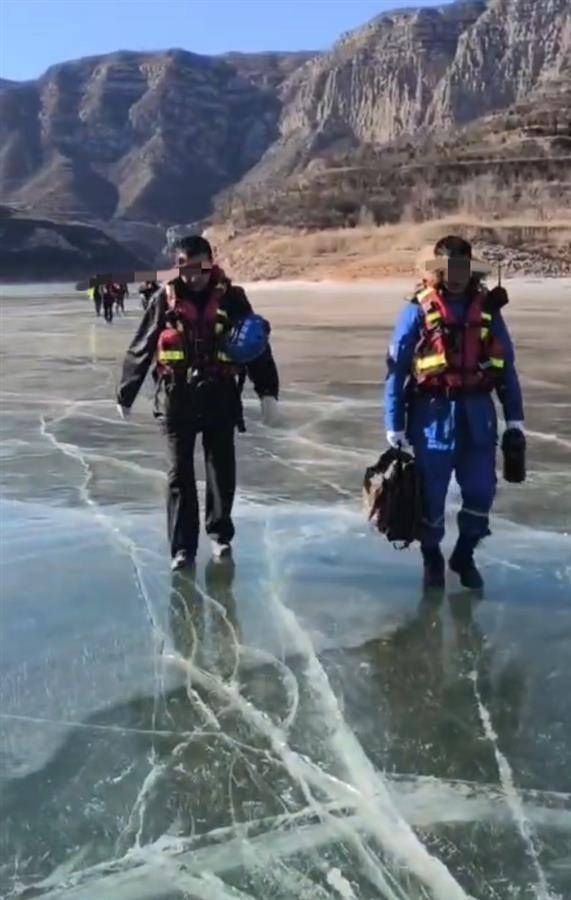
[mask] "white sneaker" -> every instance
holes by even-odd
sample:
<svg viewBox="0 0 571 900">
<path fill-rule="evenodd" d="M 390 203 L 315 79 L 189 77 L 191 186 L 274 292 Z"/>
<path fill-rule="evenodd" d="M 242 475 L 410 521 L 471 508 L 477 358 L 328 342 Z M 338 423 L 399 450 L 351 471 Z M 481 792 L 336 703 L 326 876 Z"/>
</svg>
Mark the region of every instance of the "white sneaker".
<svg viewBox="0 0 571 900">
<path fill-rule="evenodd" d="M 212 551 L 212 555 L 214 559 L 220 559 L 231 555 L 231 547 L 229 543 L 223 543 L 213 540 L 211 543 Z"/>
<path fill-rule="evenodd" d="M 190 568 L 194 566 L 194 558 L 188 554 L 186 550 L 179 550 L 171 562 L 171 570 L 174 572 L 186 568 Z"/>
</svg>

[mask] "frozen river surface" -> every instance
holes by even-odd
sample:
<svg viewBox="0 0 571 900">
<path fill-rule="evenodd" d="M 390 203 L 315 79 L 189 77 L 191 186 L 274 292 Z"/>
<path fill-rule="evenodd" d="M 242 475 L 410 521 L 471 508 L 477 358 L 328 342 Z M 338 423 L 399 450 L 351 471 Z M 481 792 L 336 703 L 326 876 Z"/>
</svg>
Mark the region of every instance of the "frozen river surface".
<svg viewBox="0 0 571 900">
<path fill-rule="evenodd" d="M 129 424 L 116 420 L 113 398 L 119 360 L 137 321 L 134 299 L 127 317 L 107 327 L 69 287 L 2 288 L 2 631 L 0 661 L 1 856 L 0 896 L 108 900 L 275 900 L 417 900 L 571 898 L 571 389 L 569 368 L 571 284 L 560 282 L 512 282 L 508 320 L 517 341 L 529 430 L 529 480 L 523 487 L 501 484 L 491 537 L 480 552 L 487 588 L 478 602 L 452 581 L 440 605 L 421 595 L 418 550 L 398 552 L 367 530 L 359 501 L 362 472 L 381 449 L 380 384 L 389 328 L 402 301 L 406 285 L 256 288 L 251 297 L 272 321 L 282 380 L 282 428 L 263 428 L 255 396 L 247 392 L 247 434 L 239 439 L 240 487 L 234 562 L 212 563 L 203 540 L 195 577 L 170 577 L 164 532 L 164 457 L 146 389 Z M 453 539 L 454 490 L 447 547 Z"/>
</svg>

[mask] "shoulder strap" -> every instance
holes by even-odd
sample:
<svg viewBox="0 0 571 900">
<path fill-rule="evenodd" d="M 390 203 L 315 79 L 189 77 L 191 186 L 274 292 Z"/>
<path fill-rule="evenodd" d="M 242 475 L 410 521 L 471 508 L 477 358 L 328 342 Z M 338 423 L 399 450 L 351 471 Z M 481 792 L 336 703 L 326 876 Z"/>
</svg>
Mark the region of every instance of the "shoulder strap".
<svg viewBox="0 0 571 900">
<path fill-rule="evenodd" d="M 215 283 L 205 308 L 215 306 L 216 310 L 218 309 L 220 302 L 227 291 L 227 284 L 222 278 Z M 170 310 L 175 310 L 178 300 L 176 292 L 176 287 L 174 282 L 170 282 L 165 285 L 167 304 Z"/>
<path fill-rule="evenodd" d="M 421 308 L 424 316 L 424 324 L 426 328 L 434 327 L 443 319 L 450 320 L 450 314 L 448 309 L 438 291 L 431 287 L 424 289 L 417 294 L 417 301 Z"/>
<path fill-rule="evenodd" d="M 471 318 L 475 312 L 477 315 L 477 320 L 475 324 L 489 325 L 492 319 L 492 311 L 487 309 L 486 298 L 486 293 L 482 291 L 478 291 L 471 300 L 468 317 Z"/>
</svg>

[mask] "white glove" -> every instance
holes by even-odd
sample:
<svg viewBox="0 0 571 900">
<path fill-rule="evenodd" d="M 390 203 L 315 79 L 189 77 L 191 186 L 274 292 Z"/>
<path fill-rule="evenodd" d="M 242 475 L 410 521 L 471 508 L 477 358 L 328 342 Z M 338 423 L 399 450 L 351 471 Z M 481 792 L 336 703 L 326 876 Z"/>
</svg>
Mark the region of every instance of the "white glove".
<svg viewBox="0 0 571 900">
<path fill-rule="evenodd" d="M 116 404 L 116 408 L 119 416 L 123 421 L 129 418 L 131 414 L 131 410 L 130 407 L 123 406 L 120 404 Z"/>
<path fill-rule="evenodd" d="M 524 423 L 523 421 L 517 421 L 506 421 L 506 429 L 517 429 L 523 433 L 525 432 Z"/>
<path fill-rule="evenodd" d="M 280 423 L 280 419 L 277 399 L 272 396 L 263 396 L 261 399 L 261 404 L 262 420 L 263 424 L 269 427 L 275 427 Z"/>
<path fill-rule="evenodd" d="M 394 431 L 386 431 L 386 438 L 388 443 L 391 447 L 396 448 L 401 447 L 401 449 L 406 449 L 409 445 L 404 431 L 392 432 Z"/>
</svg>

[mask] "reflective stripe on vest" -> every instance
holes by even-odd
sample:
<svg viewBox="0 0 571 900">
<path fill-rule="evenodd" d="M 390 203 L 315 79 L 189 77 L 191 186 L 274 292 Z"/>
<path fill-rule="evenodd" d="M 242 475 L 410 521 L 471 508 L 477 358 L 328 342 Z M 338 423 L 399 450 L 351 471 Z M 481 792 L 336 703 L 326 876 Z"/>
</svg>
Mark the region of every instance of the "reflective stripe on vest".
<svg viewBox="0 0 571 900">
<path fill-rule="evenodd" d="M 446 367 L 446 358 L 445 354 L 438 354 L 416 359 L 416 367 L 417 371 L 423 371 L 434 368 Z"/>
<path fill-rule="evenodd" d="M 184 351 L 180 350 L 161 350 L 158 355 L 159 361 L 164 362 L 182 361 L 185 359 L 185 355 Z"/>
<path fill-rule="evenodd" d="M 490 363 L 492 367 L 496 368 L 501 369 L 505 367 L 505 360 L 498 358 L 494 357 L 490 357 Z"/>
<path fill-rule="evenodd" d="M 481 328 L 480 336 L 482 340 L 486 340 L 490 334 L 490 328 L 485 326 Z M 492 315 L 489 313 L 482 311 L 481 316 L 482 323 L 491 323 Z"/>
<path fill-rule="evenodd" d="M 219 308 L 216 316 L 217 320 L 215 324 L 215 334 L 218 336 L 222 335 L 228 327 L 228 314 L 226 311 Z M 223 354 L 219 354 L 220 359 Z"/>
</svg>

